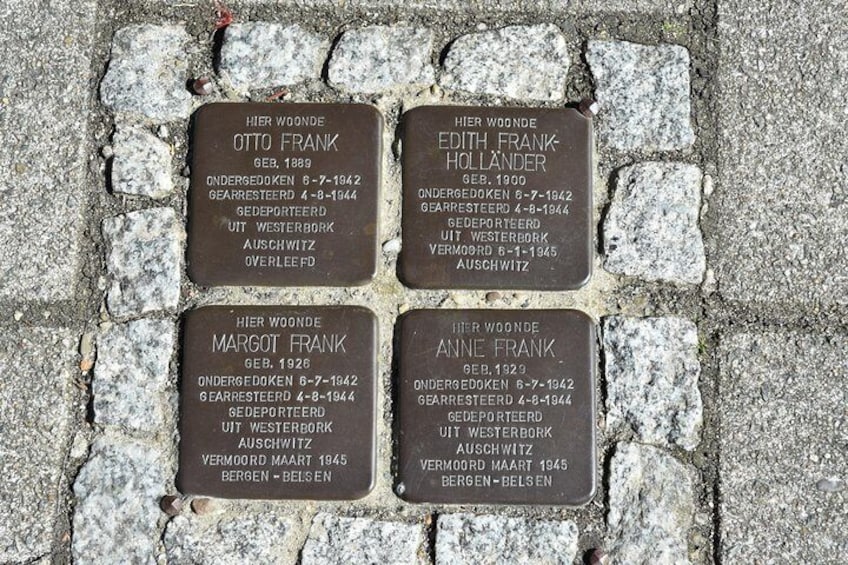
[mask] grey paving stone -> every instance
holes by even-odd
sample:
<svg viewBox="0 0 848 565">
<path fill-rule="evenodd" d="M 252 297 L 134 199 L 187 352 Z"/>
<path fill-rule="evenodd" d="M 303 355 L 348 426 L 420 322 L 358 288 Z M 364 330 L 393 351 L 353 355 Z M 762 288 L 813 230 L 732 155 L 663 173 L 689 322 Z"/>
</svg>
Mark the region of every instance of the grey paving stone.
<svg viewBox="0 0 848 565">
<path fill-rule="evenodd" d="M 263 22 L 232 24 L 226 28 L 221 54 L 221 71 L 236 91 L 245 94 L 252 89 L 266 88 L 291 85 L 313 78 L 319 78 L 329 45 L 328 41 L 296 24 L 286 26 Z"/>
<path fill-rule="evenodd" d="M 722 562 L 729 563 L 750 561 L 752 556 L 764 563 L 802 563 L 835 564 L 844 562 L 848 548 L 848 491 L 837 487 L 848 479 L 848 389 L 847 338 L 843 335 L 812 335 L 806 332 L 773 332 L 764 334 L 746 333 L 726 337 L 721 342 L 720 413 L 720 513 Z"/>
<path fill-rule="evenodd" d="M 509 13 L 526 15 L 530 9 L 546 15 L 561 13 L 602 13 L 606 12 L 648 14 L 681 15 L 688 13 L 693 0 L 535 0 L 531 2 L 524 0 L 490 0 L 471 2 L 466 0 L 382 0 L 345 0 L 343 6 L 356 10 L 384 8 L 431 9 L 435 6 L 443 10 L 457 10 L 474 14 Z M 339 0 L 275 0 L 275 5 L 288 7 L 339 8 Z M 268 0 L 241 0 L 240 5 L 268 4 Z M 182 4 L 187 0 L 145 0 L 151 3 L 163 2 L 173 4 Z"/>
<path fill-rule="evenodd" d="M 168 523 L 164 538 L 164 543 L 169 564 L 202 564 L 229 565 L 285 563 L 287 554 L 286 547 L 287 543 L 286 536 L 290 526 L 288 521 L 276 515 L 264 513 L 238 516 L 220 519 L 206 516 L 177 516 Z"/>
<path fill-rule="evenodd" d="M 60 487 L 70 430 L 70 411 L 75 343 L 72 332 L 66 329 L 26 328 L 4 330 L 0 345 L 0 421 L 0 531 L 0 559 L 3 563 L 28 561 L 50 552 L 56 523 L 63 506 L 60 499 Z"/>
<path fill-rule="evenodd" d="M 56 0 L 48 4 L 29 0 L 7 0 L 0 3 L 0 16 L 5 30 L 0 35 L 0 135 L 3 141 L 0 145 L 0 256 L 0 298 L 16 300 L 65 300 L 74 296 L 83 211 L 89 189 L 86 180 L 90 63 L 96 2 L 92 0 Z"/>
<path fill-rule="evenodd" d="M 73 487 L 77 502 L 73 518 L 72 554 L 75 563 L 118 564 L 155 564 L 160 533 L 158 523 L 161 513 L 157 502 L 166 492 L 168 465 L 164 454 L 156 444 L 125 439 L 121 436 L 106 434 L 93 442 L 88 460 L 82 468 Z"/>
<path fill-rule="evenodd" d="M 402 88 L 431 86 L 435 80 L 435 75 L 431 62 L 433 35 L 429 29 L 401 26 L 370 26 L 347 31 L 341 36 L 332 53 L 328 67 L 328 76 L 330 84 L 341 89 L 355 92 L 374 93 Z"/>
<path fill-rule="evenodd" d="M 649 46 L 620 41 L 595 41 L 588 42 L 586 57 L 596 84 L 596 97 L 602 109 L 598 119 L 599 138 L 602 144 L 621 150 L 642 150 L 663 151 L 688 148 L 694 143 L 695 137 L 690 118 L 689 54 L 685 47 L 674 45 Z"/>
<path fill-rule="evenodd" d="M 423 565 L 430 562 L 424 551 L 426 541 L 423 527 L 419 524 L 411 524 L 362 518 L 341 517 L 326 513 L 319 513 L 313 520 L 308 537 L 302 551 L 302 565 L 346 565 L 350 563 L 366 563 Z"/>
<path fill-rule="evenodd" d="M 121 426 L 133 431 L 145 432 L 151 435 L 166 433 L 165 426 L 168 401 L 165 392 L 170 383 L 169 368 L 175 344 L 175 328 L 172 320 L 157 320 L 143 319 L 122 324 L 115 324 L 101 333 L 97 341 L 97 359 L 92 387 L 93 404 L 95 421 L 102 425 Z"/>
<path fill-rule="evenodd" d="M 439 515 L 436 538 L 436 565 L 505 565 L 518 563 L 540 565 L 570 565 L 576 556 L 578 545 L 578 528 L 572 521 L 537 520 L 489 515 L 477 515 L 458 513 Z"/>
<path fill-rule="evenodd" d="M 103 103 L 114 111 L 137 117 L 143 117 L 157 123 L 187 118 L 192 108 L 192 98 L 186 87 L 186 82 L 189 78 L 185 48 L 190 39 L 182 26 L 169 25 L 136 24 L 119 29 L 113 38 L 110 62 L 100 86 L 100 93 Z"/>
<path fill-rule="evenodd" d="M 664 446 L 678 446 L 688 450 L 694 449 L 699 443 L 699 435 L 703 421 L 703 404 L 698 386 L 700 371 L 697 328 L 694 323 L 678 317 L 634 318 L 612 316 L 603 319 L 603 339 L 607 390 L 606 419 L 608 431 L 615 433 L 623 429 L 632 430 L 638 442 Z"/>
<path fill-rule="evenodd" d="M 449 89 L 526 100 L 544 100 L 553 101 L 562 99 L 570 63 L 565 37 L 557 26 L 551 24 L 510 26 L 495 30 L 469 34 L 457 38 L 452 44 L 444 62 L 444 73 L 440 78 L 440 85 Z"/>
<path fill-rule="evenodd" d="M 609 511 L 607 516 L 609 543 L 609 554 L 613 563 L 642 564 L 681 564 L 690 562 L 688 555 L 688 533 L 693 524 L 695 471 L 659 448 L 630 443 L 619 443 L 611 462 L 609 482 Z"/>
<path fill-rule="evenodd" d="M 182 246 L 185 236 L 183 227 L 172 208 L 152 208 L 110 218 L 103 221 L 103 232 L 108 244 L 107 269 L 110 281 L 107 297 L 107 306 L 113 315 L 119 317 L 138 315 L 156 311 L 175 309 L 179 302 L 182 259 Z"/>
<path fill-rule="evenodd" d="M 844 249 L 848 228 L 845 218 L 848 210 L 848 119 L 845 83 L 845 39 L 848 34 L 848 15 L 842 0 L 819 0 L 802 8 L 784 3 L 772 5 L 736 0 L 719 2 L 719 61 L 718 76 L 719 160 L 715 194 L 710 203 L 709 247 L 721 294 L 728 299 L 747 302 L 801 304 L 848 304 L 848 256 Z"/>
<path fill-rule="evenodd" d="M 171 171 L 172 150 L 170 146 L 143 128 L 136 126 L 119 126 L 113 138 L 114 157 L 112 163 L 111 179 L 113 192 L 145 196 L 158 199 L 168 196 L 173 190 Z"/>
<path fill-rule="evenodd" d="M 681 163 L 645 162 L 623 168 L 619 171 L 616 182 L 616 190 L 603 226 L 604 249 L 605 253 L 604 268 L 608 271 L 646 279 L 696 284 L 702 281 L 706 267 L 706 259 L 702 235 L 698 224 L 700 211 L 702 174 L 697 166 Z"/>
</svg>

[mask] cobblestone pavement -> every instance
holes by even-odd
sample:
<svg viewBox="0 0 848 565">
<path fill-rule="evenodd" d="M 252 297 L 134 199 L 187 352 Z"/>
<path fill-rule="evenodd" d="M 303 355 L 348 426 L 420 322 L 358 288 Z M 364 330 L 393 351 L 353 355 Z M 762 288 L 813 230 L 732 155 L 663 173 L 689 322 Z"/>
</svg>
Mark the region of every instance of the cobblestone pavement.
<svg viewBox="0 0 848 565">
<path fill-rule="evenodd" d="M 80 563 L 845 563 L 848 558 L 848 419 L 847 302 L 848 110 L 848 19 L 841 1 L 668 0 L 561 1 L 233 0 L 228 6 L 205 0 L 6 0 L 0 8 L 5 30 L 0 36 L 0 274 L 0 497 L 0 563 Z M 581 507 L 406 503 L 393 492 L 394 326 L 399 314 L 419 308 L 539 309 L 576 307 L 598 324 L 598 488 L 592 501 Z M 379 322 L 376 485 L 366 498 L 345 502 L 227 500 L 181 496 L 176 487 L 182 313 L 210 304 L 356 305 L 371 308 Z M 403 112 L 424 104 L 572 108 L 585 99 L 595 99 L 594 270 L 590 283 L 576 291 L 411 290 L 398 280 Z M 243 101 L 370 103 L 384 118 L 376 277 L 364 287 L 198 287 L 186 277 L 185 253 L 191 116 L 203 103 Z"/>
</svg>

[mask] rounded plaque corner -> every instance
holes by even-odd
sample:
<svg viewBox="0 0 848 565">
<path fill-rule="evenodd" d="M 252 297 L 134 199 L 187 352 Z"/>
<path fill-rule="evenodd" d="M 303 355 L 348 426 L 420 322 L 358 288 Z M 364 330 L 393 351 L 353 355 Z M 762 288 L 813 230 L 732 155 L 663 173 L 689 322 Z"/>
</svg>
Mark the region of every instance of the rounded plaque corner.
<svg viewBox="0 0 848 565">
<path fill-rule="evenodd" d="M 401 251 L 396 274 L 398 279 L 402 285 L 410 289 L 417 290 L 427 289 L 429 287 L 423 286 L 416 275 L 417 275 L 408 263 L 408 261 L 404 260 L 403 253 Z"/>
<path fill-rule="evenodd" d="M 191 481 L 187 480 L 182 469 L 180 469 L 177 474 L 174 480 L 176 491 L 183 496 L 197 496 L 203 494 L 196 491 L 191 485 Z"/>
<path fill-rule="evenodd" d="M 346 306 L 343 308 L 349 308 L 353 312 L 357 312 L 362 314 L 366 318 L 368 322 L 372 324 L 375 329 L 378 324 L 379 320 L 377 315 L 370 307 L 362 305 L 352 305 L 350 306 Z"/>
<path fill-rule="evenodd" d="M 404 120 L 410 117 L 414 117 L 420 114 L 429 111 L 433 111 L 431 110 L 437 106 L 427 105 L 422 106 L 418 106 L 411 108 L 407 110 L 403 113 L 403 118 Z"/>
<path fill-rule="evenodd" d="M 410 309 L 403 313 L 398 316 L 397 322 L 402 324 L 407 321 L 411 321 L 417 318 L 426 316 L 433 311 L 429 309 Z"/>
<path fill-rule="evenodd" d="M 589 326 L 593 328 L 595 327 L 597 323 L 595 319 L 589 314 L 585 311 L 573 308 L 568 311 L 571 312 L 571 315 L 578 319 L 580 319 L 584 322 Z"/>
<path fill-rule="evenodd" d="M 570 284 L 566 290 L 574 291 L 579 290 L 588 285 L 592 278 L 593 274 L 593 270 L 591 262 L 587 262 L 585 270 L 586 271 L 582 273 L 582 277 L 574 277 L 577 279 L 571 284 Z"/>
<path fill-rule="evenodd" d="M 347 500 L 360 500 L 368 496 L 373 492 L 376 487 L 376 476 L 372 468 L 372 472 L 367 483 L 363 487 L 352 492 L 351 497 Z"/>
<path fill-rule="evenodd" d="M 206 113 L 214 111 L 216 107 L 226 104 L 225 102 L 216 101 L 203 104 L 194 110 L 191 117 L 195 120 L 200 120 Z"/>
<path fill-rule="evenodd" d="M 361 275 L 350 281 L 349 286 L 365 286 L 372 283 L 376 278 L 378 269 L 377 266 L 376 257 L 371 266 L 366 270 Z"/>
<path fill-rule="evenodd" d="M 191 282 L 198 286 L 203 286 L 205 287 L 212 286 L 204 271 L 197 266 L 198 261 L 189 261 L 186 265 L 186 275 Z"/>
<path fill-rule="evenodd" d="M 595 480 L 593 480 L 588 490 L 584 495 L 576 497 L 572 503 L 573 506 L 577 507 L 581 507 L 585 506 L 591 502 L 595 497 L 597 493 L 597 485 Z"/>
<path fill-rule="evenodd" d="M 403 482 L 397 482 L 392 490 L 396 498 L 406 503 L 415 504 L 427 503 L 429 501 L 423 500 L 419 497 L 415 496 L 415 493 L 409 491 L 405 486 Z"/>
<path fill-rule="evenodd" d="M 356 105 L 365 110 L 370 112 L 373 117 L 378 120 L 378 124 L 382 127 L 385 121 L 385 117 L 383 113 L 379 108 L 372 104 L 364 103 L 360 103 Z"/>
</svg>

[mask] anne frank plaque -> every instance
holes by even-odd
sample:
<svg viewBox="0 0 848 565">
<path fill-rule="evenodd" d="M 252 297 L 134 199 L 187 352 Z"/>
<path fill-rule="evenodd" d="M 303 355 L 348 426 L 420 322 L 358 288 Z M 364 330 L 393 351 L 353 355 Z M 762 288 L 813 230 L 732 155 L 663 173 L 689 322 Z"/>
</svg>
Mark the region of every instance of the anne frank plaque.
<svg viewBox="0 0 848 565">
<path fill-rule="evenodd" d="M 367 105 L 345 104 L 214 103 L 201 108 L 194 118 L 189 218 L 188 275 L 196 283 L 206 285 L 253 285 L 268 286 L 364 284 L 373 277 L 376 267 L 377 207 L 380 178 L 382 119 L 377 110 Z"/>
<path fill-rule="evenodd" d="M 562 290 L 579 288 L 589 280 L 592 265 L 591 206 L 591 122 L 574 109 L 446 107 L 420 107 L 405 113 L 403 131 L 403 209 L 402 226 L 404 245 L 400 261 L 400 276 L 408 285 L 421 288 L 510 289 Z"/>
<path fill-rule="evenodd" d="M 366 495 L 373 487 L 375 462 L 375 380 L 376 322 L 370 310 L 357 307 L 326 307 L 212 306 L 189 312 L 185 317 L 181 391 L 179 488 L 186 493 L 228 498 L 269 499 L 355 499 Z"/>
<path fill-rule="evenodd" d="M 490 503 L 579 505 L 590 501 L 595 489 L 595 445 L 594 368 L 596 362 L 594 324 L 585 314 L 572 310 L 547 310 L 541 311 L 423 310 L 410 313 L 401 320 L 399 379 L 399 448 L 397 493 L 412 502 L 485 504 Z"/>
</svg>

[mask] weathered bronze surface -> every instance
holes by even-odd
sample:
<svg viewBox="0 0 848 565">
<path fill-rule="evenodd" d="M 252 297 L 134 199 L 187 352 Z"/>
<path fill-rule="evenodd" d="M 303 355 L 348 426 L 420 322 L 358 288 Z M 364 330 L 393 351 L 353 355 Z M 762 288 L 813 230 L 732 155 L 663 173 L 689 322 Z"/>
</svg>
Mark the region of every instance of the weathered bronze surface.
<svg viewBox="0 0 848 565">
<path fill-rule="evenodd" d="M 419 107 L 405 113 L 403 125 L 403 248 L 398 267 L 405 284 L 419 288 L 568 290 L 577 288 L 588 282 L 592 267 L 591 121 L 572 109 L 449 107 Z"/>
<path fill-rule="evenodd" d="M 358 104 L 215 103 L 202 107 L 195 115 L 193 130 L 188 253 L 188 276 L 201 285 L 318 286 L 360 285 L 369 281 L 375 273 L 378 197 L 380 181 L 382 117 L 374 107 Z"/>
<path fill-rule="evenodd" d="M 185 317 L 180 405 L 180 458 L 178 484 L 183 493 L 228 498 L 267 499 L 355 499 L 366 495 L 373 487 L 375 474 L 376 360 L 377 329 L 374 314 L 362 307 L 211 306 L 188 312 Z"/>
<path fill-rule="evenodd" d="M 480 310 L 419 310 L 407 314 L 401 319 L 398 391 L 399 445 L 397 493 L 410 502 L 579 505 L 587 503 L 594 495 L 596 478 L 594 374 L 596 364 L 595 325 L 586 314 L 573 310 L 506 311 Z"/>
</svg>

